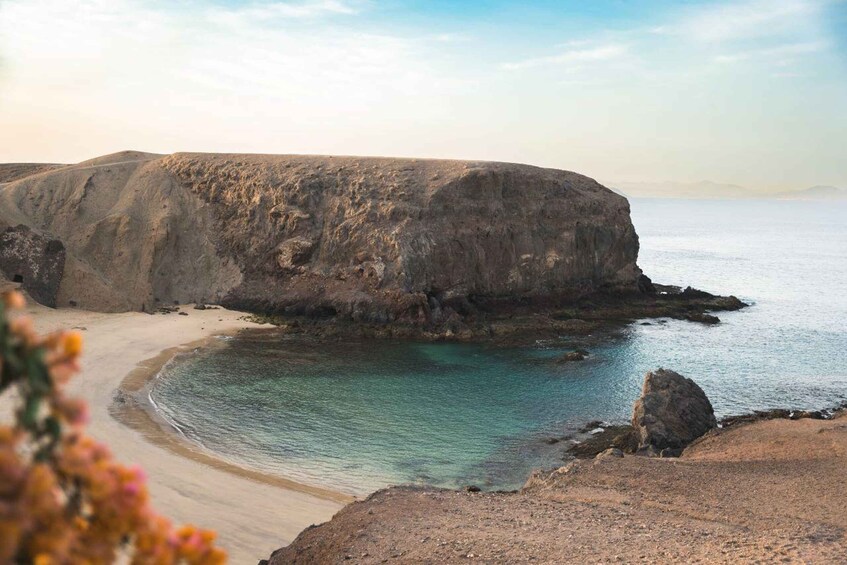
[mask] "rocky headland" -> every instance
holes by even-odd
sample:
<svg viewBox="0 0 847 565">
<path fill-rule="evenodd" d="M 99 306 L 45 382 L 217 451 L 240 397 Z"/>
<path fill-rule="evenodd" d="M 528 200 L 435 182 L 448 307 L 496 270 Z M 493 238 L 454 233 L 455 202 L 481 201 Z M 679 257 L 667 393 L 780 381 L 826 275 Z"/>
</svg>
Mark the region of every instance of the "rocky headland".
<svg viewBox="0 0 847 565">
<path fill-rule="evenodd" d="M 391 487 L 345 507 L 327 523 L 304 530 L 292 544 L 273 553 L 264 563 L 461 563 L 475 560 L 483 563 L 672 562 L 736 563 L 741 562 L 839 562 L 847 553 L 847 515 L 842 511 L 847 501 L 845 461 L 847 454 L 847 413 L 842 409 L 823 415 L 772 411 L 745 418 L 729 418 L 719 427 L 708 399 L 696 384 L 673 371 L 659 370 L 648 374 L 633 411 L 632 424 L 615 431 L 629 438 L 623 447 L 600 447 L 560 468 L 535 472 L 518 492 L 485 492 L 472 486 L 461 491 L 430 488 Z"/>
<path fill-rule="evenodd" d="M 697 291 L 654 286 L 637 266 L 638 243 L 626 199 L 584 176 L 571 172 L 505 163 L 346 157 L 174 153 L 163 155 L 127 151 L 71 165 L 8 165 L 0 182 L 0 270 L 45 305 L 78 307 L 98 311 L 154 311 L 175 303 L 215 303 L 252 313 L 296 331 L 381 337 L 488 338 L 524 332 L 576 333 L 593 331 L 602 320 L 665 316 L 712 324 L 718 319 L 706 312 L 741 308 L 742 302 Z"/>
</svg>

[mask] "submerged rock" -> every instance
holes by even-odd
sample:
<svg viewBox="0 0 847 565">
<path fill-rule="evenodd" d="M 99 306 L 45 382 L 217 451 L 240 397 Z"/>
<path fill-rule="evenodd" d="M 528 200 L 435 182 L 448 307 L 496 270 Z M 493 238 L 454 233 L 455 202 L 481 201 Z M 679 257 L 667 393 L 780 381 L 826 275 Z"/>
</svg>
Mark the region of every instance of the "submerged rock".
<svg viewBox="0 0 847 565">
<path fill-rule="evenodd" d="M 696 439 L 717 426 L 713 408 L 703 390 L 692 380 L 684 377 L 673 371 L 661 369 L 646 374 L 641 395 L 633 406 L 632 425 L 637 434 L 639 452 L 650 455 L 675 456 L 683 448 Z"/>
<path fill-rule="evenodd" d="M 720 319 L 716 316 L 710 314 L 704 313 L 691 313 L 684 318 L 689 321 L 703 323 L 703 324 L 712 325 L 720 323 Z"/>
<path fill-rule="evenodd" d="M 566 362 L 581 361 L 587 358 L 589 352 L 583 349 L 579 349 L 567 353 L 556 359 L 561 363 Z"/>
<path fill-rule="evenodd" d="M 593 420 L 588 422 L 581 427 L 579 431 L 581 433 L 587 433 L 593 430 L 604 426 L 604 422 L 600 420 Z"/>
</svg>

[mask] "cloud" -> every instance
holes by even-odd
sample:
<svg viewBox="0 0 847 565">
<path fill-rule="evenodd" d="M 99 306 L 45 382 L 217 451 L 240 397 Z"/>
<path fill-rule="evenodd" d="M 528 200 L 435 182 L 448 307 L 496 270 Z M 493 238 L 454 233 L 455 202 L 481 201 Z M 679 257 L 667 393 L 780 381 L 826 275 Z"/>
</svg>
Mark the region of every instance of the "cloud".
<svg viewBox="0 0 847 565">
<path fill-rule="evenodd" d="M 713 58 L 714 61 L 720 63 L 733 63 L 751 60 L 768 60 L 773 61 L 780 65 L 784 66 L 791 63 L 799 57 L 824 51 L 829 47 L 828 43 L 824 41 L 809 41 L 811 42 L 792 43 L 766 48 L 747 50 L 737 52 L 718 55 Z"/>
<path fill-rule="evenodd" d="M 385 121 L 398 115 L 423 116 L 438 104 L 422 102 L 448 98 L 447 92 L 453 88 L 451 77 L 439 76 L 435 66 L 438 56 L 431 40 L 352 23 L 369 3 L 351 0 L 254 3 L 231 8 L 198 4 L 171 4 L 130 0 L 92 0 L 74 8 L 62 0 L 1 0 L 0 5 L 0 55 L 4 61 L 0 105 L 23 112 L 64 108 L 69 115 L 86 116 L 99 123 L 123 119 L 126 108 L 143 107 L 166 127 L 169 119 L 187 123 L 213 114 L 215 123 L 236 122 L 235 116 L 273 115 L 277 122 L 306 128 L 308 124 L 331 124 L 332 119 L 354 120 L 379 113 Z"/>
<path fill-rule="evenodd" d="M 652 77 L 664 81 L 712 73 L 720 66 L 748 61 L 775 67 L 787 67 L 830 50 L 833 46 L 825 25 L 826 7 L 835 0 L 744 0 L 675 8 L 650 20 L 640 20 L 637 26 L 620 29 L 600 29 L 554 47 L 550 55 L 504 63 L 499 67 L 510 71 L 533 68 L 553 67 L 571 74 L 590 74 L 593 82 L 609 83 L 633 79 L 646 80 Z M 579 77 L 574 80 L 582 84 L 585 77 Z"/>
<path fill-rule="evenodd" d="M 471 39 L 467 34 L 451 33 L 439 33 L 431 36 L 426 36 L 436 42 L 443 43 L 462 43 L 467 42 Z"/>
<path fill-rule="evenodd" d="M 827 0 L 749 0 L 741 3 L 716 5 L 692 11 L 670 28 L 674 35 L 712 50 L 710 61 L 722 65 L 748 63 L 775 68 L 789 67 L 825 52 L 833 45 L 827 40 L 828 34 L 823 24 Z M 785 71 L 779 76 L 787 76 Z"/>
<path fill-rule="evenodd" d="M 522 61 L 502 64 L 502 68 L 508 70 L 517 70 L 529 68 L 552 66 L 572 66 L 584 63 L 607 61 L 617 59 L 625 55 L 628 49 L 624 44 L 607 44 L 589 48 L 570 49 L 554 55 L 527 59 Z"/>
<path fill-rule="evenodd" d="M 297 2 L 287 2 L 253 3 L 232 8 L 215 7 L 209 9 L 205 16 L 211 21 L 221 23 L 225 22 L 236 23 L 256 22 L 266 24 L 281 20 L 302 19 L 314 19 L 335 16 L 348 16 L 358 14 L 365 8 L 366 4 L 363 0 L 309 0 Z"/>
<path fill-rule="evenodd" d="M 823 0 L 749 0 L 745 2 L 724 3 L 694 8 L 684 12 L 681 18 L 677 21 L 661 27 L 659 33 L 667 35 L 681 36 L 687 39 L 707 43 L 718 43 L 794 34 L 806 31 L 807 25 L 817 20 L 826 4 Z"/>
</svg>

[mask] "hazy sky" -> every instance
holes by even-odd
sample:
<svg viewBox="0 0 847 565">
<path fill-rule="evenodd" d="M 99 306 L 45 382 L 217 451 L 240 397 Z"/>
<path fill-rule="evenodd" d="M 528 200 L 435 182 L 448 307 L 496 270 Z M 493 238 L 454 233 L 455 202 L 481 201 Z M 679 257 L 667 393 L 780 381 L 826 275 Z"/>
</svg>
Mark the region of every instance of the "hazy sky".
<svg viewBox="0 0 847 565">
<path fill-rule="evenodd" d="M 607 181 L 713 181 L 763 190 L 802 188 L 816 184 L 847 185 L 847 2 L 828 0 L 744 0 L 736 2 L 508 1 L 298 0 L 271 2 L 0 0 L 0 162 L 24 161 L 74 162 L 121 149 L 381 155 L 503 160 L 566 168 Z"/>
</svg>

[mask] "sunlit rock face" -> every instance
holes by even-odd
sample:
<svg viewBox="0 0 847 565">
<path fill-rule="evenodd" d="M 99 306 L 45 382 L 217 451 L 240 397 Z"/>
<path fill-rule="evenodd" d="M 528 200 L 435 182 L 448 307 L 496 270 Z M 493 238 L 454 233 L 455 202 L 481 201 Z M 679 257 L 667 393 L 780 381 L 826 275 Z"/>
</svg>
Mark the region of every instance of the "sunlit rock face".
<svg viewBox="0 0 847 565">
<path fill-rule="evenodd" d="M 172 301 L 207 300 L 262 312 L 330 316 L 368 322 L 429 322 L 461 312 L 469 301 L 531 302 L 582 296 L 599 291 L 635 293 L 640 272 L 636 264 L 638 244 L 626 199 L 577 173 L 504 163 L 344 157 L 201 154 L 156 155 L 125 152 L 25 178 L 4 186 L 0 194 L 11 210 L 6 219 L 35 225 L 65 243 L 69 257 L 58 298 L 101 310 L 139 309 Z"/>
</svg>

